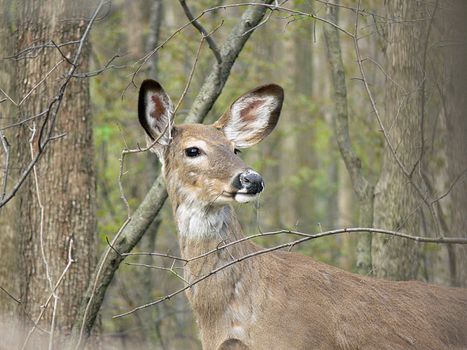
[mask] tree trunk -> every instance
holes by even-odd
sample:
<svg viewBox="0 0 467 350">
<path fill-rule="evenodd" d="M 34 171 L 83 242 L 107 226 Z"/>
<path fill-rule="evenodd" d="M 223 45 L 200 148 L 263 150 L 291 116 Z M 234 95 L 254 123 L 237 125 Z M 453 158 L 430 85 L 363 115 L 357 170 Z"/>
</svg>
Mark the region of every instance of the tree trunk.
<svg viewBox="0 0 467 350">
<path fill-rule="evenodd" d="M 164 9 L 163 5 L 162 0 L 154 0 L 151 5 L 150 10 L 149 25 L 150 29 L 146 43 L 146 53 L 154 49 L 159 45 L 160 41 L 160 37 L 161 27 L 164 17 Z M 149 71 L 148 76 L 156 80 L 158 73 L 158 61 L 159 63 L 158 54 L 160 53 L 156 53 L 148 62 L 148 67 Z"/>
<path fill-rule="evenodd" d="M 345 75 L 338 30 L 334 27 L 327 25 L 323 27 L 326 40 L 328 59 L 330 63 L 330 68 L 332 85 L 332 89 L 336 110 L 334 114 L 334 125 L 337 142 L 342 158 L 344 161 L 351 180 L 353 189 L 359 201 L 359 223 L 361 227 L 370 227 L 373 219 L 373 187 L 365 177 L 362 170 L 361 161 L 356 154 L 351 141 L 349 131 L 348 118 L 347 90 L 346 86 Z M 357 244 L 357 259 L 356 266 L 358 273 L 366 275 L 370 273 L 371 259 L 371 235 L 368 233 L 362 233 Z M 330 6 L 327 10 L 328 14 L 327 16 L 332 23 L 338 23 L 338 7 Z"/>
<path fill-rule="evenodd" d="M 291 118 L 287 123 L 284 132 L 280 137 L 279 170 L 279 178 L 286 181 L 290 184 L 294 175 L 295 175 L 298 167 L 297 146 L 294 135 L 294 131 L 297 127 L 296 121 Z M 280 222 L 282 227 L 294 227 L 297 223 L 298 218 L 297 203 L 297 190 L 286 185 L 281 187 L 280 192 L 279 210 L 280 216 Z M 293 69 L 296 65 L 298 56 L 294 53 L 295 43 L 293 36 L 288 39 L 276 44 L 281 48 L 279 52 L 275 53 L 279 55 L 279 60 L 284 67 L 281 71 L 282 79 L 286 81 L 290 81 L 294 83 L 294 71 Z M 285 105 L 283 109 L 283 115 L 294 115 L 294 105 L 291 103 Z"/>
<path fill-rule="evenodd" d="M 353 227 L 353 221 L 354 205 L 355 199 L 353 195 L 352 185 L 348 173 L 342 160 L 339 160 L 338 165 L 338 192 L 337 196 L 338 200 L 338 216 L 337 227 L 340 228 Z M 348 270 L 352 270 L 352 257 L 353 255 L 350 250 L 351 246 L 351 240 L 354 238 L 347 235 L 342 235 L 342 243 L 339 248 L 341 252 L 339 266 L 344 269 Z"/>
<path fill-rule="evenodd" d="M 451 45 L 439 45 L 442 55 L 442 65 L 440 69 L 444 74 L 443 90 L 444 96 L 442 96 L 446 123 L 447 139 L 446 149 L 448 182 L 445 188 L 452 188 L 448 195 L 448 206 L 445 207 L 446 219 L 448 223 L 448 234 L 457 237 L 467 237 L 467 169 L 466 161 L 467 157 L 467 100 L 465 96 L 467 89 L 467 50 L 465 44 L 467 40 L 467 27 L 465 19 L 467 4 L 461 0 L 456 0 L 441 9 L 439 18 L 443 29 L 439 43 L 451 42 L 455 44 Z M 451 284 L 458 286 L 467 286 L 467 245 L 452 246 L 450 252 Z"/>
<path fill-rule="evenodd" d="M 72 78 L 68 84 L 55 124 L 53 134 L 62 136 L 48 144 L 46 151 L 35 167 L 37 178 L 32 172 L 18 193 L 16 215 L 16 235 L 21 238 L 20 254 L 21 298 L 24 309 L 34 320 L 41 313 L 41 309 L 68 263 L 68 250 L 72 243 L 71 255 L 75 261 L 67 272 L 56 292 L 58 299 L 55 324 L 62 336 L 70 331 L 89 279 L 95 259 L 96 228 L 95 207 L 95 179 L 93 159 L 93 143 L 91 125 L 89 83 L 87 79 Z M 47 2 L 27 0 L 18 5 L 18 38 L 17 51 L 52 40 L 58 44 L 80 39 L 86 27 L 88 14 L 81 4 L 75 7 L 64 1 Z M 43 79 L 48 72 L 61 60 L 63 61 L 28 98 L 20 108 L 18 121 L 36 115 L 47 108 L 63 83 L 63 76 L 71 67 L 56 48 L 38 50 L 35 55 L 21 59 L 17 66 L 18 96 L 24 96 Z M 15 162 L 23 168 L 31 159 L 31 153 L 37 154 L 37 139 L 44 119 L 38 118 L 18 128 L 18 148 L 15 154 Z M 89 44 L 85 44 L 78 63 L 80 71 L 88 71 Z M 49 330 L 52 320 L 53 300 L 38 325 Z M 69 58 L 74 58 L 78 45 L 61 46 L 62 53 Z M 29 328 L 33 326 L 25 318 L 25 326 Z"/>
<path fill-rule="evenodd" d="M 387 27 L 387 73 L 390 78 L 386 82 L 386 106 L 385 115 L 382 121 L 387 131 L 381 174 L 375 190 L 374 219 L 374 227 L 403 231 L 416 235 L 420 233 L 420 196 L 413 184 L 420 186 L 420 180 L 416 171 L 412 172 L 421 156 L 423 128 L 424 108 L 420 92 L 422 82 L 424 78 L 424 72 L 420 61 L 424 54 L 424 39 L 427 34 L 425 21 L 415 21 L 416 18 L 423 18 L 426 13 L 424 9 L 427 5 L 412 1 L 394 0 L 387 3 L 388 22 Z M 372 262 L 374 274 L 378 277 L 401 280 L 417 278 L 419 254 L 416 244 L 411 241 L 393 237 L 375 236 L 372 241 Z M 392 144 L 395 154 L 390 149 L 388 142 Z M 399 159 L 401 164 L 397 162 L 395 156 Z"/>
</svg>

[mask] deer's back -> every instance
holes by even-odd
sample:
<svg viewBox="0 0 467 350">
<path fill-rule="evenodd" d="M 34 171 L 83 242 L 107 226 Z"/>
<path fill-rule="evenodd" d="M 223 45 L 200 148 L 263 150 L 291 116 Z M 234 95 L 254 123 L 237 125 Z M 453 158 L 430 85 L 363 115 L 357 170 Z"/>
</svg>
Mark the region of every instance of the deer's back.
<svg viewBox="0 0 467 350">
<path fill-rule="evenodd" d="M 262 265 L 260 293 L 257 301 L 258 309 L 258 327 L 251 330 L 252 349 L 291 349 L 424 349 L 467 348 L 467 293 L 465 289 L 441 287 L 413 281 L 405 282 L 396 282 L 372 279 L 349 273 L 331 266 L 319 263 L 310 258 L 296 254 L 282 252 L 270 255 Z"/>
</svg>

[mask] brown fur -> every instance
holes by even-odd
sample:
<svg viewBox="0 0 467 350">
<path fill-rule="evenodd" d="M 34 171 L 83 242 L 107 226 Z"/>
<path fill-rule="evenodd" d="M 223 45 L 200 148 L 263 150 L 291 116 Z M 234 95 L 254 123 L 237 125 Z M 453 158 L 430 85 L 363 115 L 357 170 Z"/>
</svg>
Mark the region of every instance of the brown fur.
<svg viewBox="0 0 467 350">
<path fill-rule="evenodd" d="M 276 252 L 253 257 L 225 269 L 194 286 L 187 293 L 199 324 L 204 349 L 218 349 L 220 344 L 234 338 L 241 342 L 250 349 L 452 349 L 467 349 L 467 294 L 465 289 L 447 288 L 416 282 L 394 282 L 374 279 L 349 273 L 334 267 L 317 262 L 308 257 L 286 252 Z M 238 258 L 260 249 L 251 243 L 245 242 L 229 247 L 230 252 L 224 251 L 187 263 L 185 276 L 191 281 L 230 261 L 233 257 Z M 197 242 L 181 239 L 182 257 L 191 258 L 216 248 L 219 244 L 219 239 Z M 241 238 L 240 226 L 232 212 L 228 236 L 231 241 Z M 240 325 L 244 330 L 244 337 L 239 337 L 231 330 Z M 244 314 L 246 322 L 237 318 L 236 313 Z M 235 293 L 236 287 L 240 294 Z"/>
<path fill-rule="evenodd" d="M 253 349 L 460 349 L 467 346 L 467 290 L 438 287 L 417 282 L 392 282 L 368 278 L 352 274 L 293 253 L 277 252 L 248 259 L 219 272 L 191 288 L 187 294 L 199 324 L 204 349 L 234 349 L 243 346 Z M 209 201 L 211 195 L 203 182 L 209 180 L 218 185 L 217 192 L 227 183 L 235 172 L 245 167 L 233 152 L 231 144 L 223 138 L 221 133 L 209 126 L 195 125 L 179 126 L 166 158 L 170 158 L 170 167 L 166 167 L 169 195 L 173 203 L 180 203 L 185 199 L 178 194 L 177 187 L 186 185 L 171 182 L 171 178 L 190 179 L 189 172 L 196 170 L 183 165 L 180 155 L 187 139 L 200 139 L 209 144 L 209 166 L 205 169 L 196 169 L 197 181 L 189 189 L 205 201 Z M 186 264 L 186 277 L 190 282 L 235 259 L 260 249 L 249 242 L 244 242 Z M 182 257 L 189 259 L 218 247 L 223 236 L 226 242 L 237 240 L 244 236 L 232 208 L 223 229 L 216 238 L 200 241 L 181 238 Z"/>
<path fill-rule="evenodd" d="M 214 274 L 187 290 L 187 295 L 195 314 L 200 330 L 204 350 L 251 349 L 350 349 L 360 350 L 381 349 L 393 350 L 412 349 L 467 349 L 467 290 L 442 287 L 416 282 L 394 282 L 374 279 L 349 273 L 298 254 L 283 252 L 272 252 L 240 261 Z M 234 153 L 235 139 L 228 139 L 221 129 L 231 117 L 228 111 L 214 126 L 196 125 L 181 125 L 173 129 L 169 146 L 155 146 L 163 163 L 168 192 L 179 228 L 181 253 L 188 262 L 185 269 L 186 279 L 191 282 L 236 259 L 261 250 L 248 240 L 224 248 L 198 259 L 192 259 L 227 243 L 243 238 L 242 230 L 233 210 L 228 202 L 232 197 L 217 201 L 224 194 L 233 193 L 232 179 L 247 168 L 243 161 Z M 270 133 L 277 120 L 281 108 L 272 111 L 271 120 L 266 128 L 254 131 L 255 144 Z M 266 86 L 248 94 L 269 93 L 276 97 L 281 89 Z M 202 153 L 198 158 L 186 158 L 185 149 L 198 146 Z M 246 106 L 249 118 L 257 106 L 254 101 L 250 107 Z M 161 88 L 152 90 L 157 94 L 165 94 Z M 145 129 L 151 124 L 143 119 L 142 124 Z M 151 80 L 146 86 L 160 86 Z M 148 93 L 143 84 L 141 94 Z M 243 141 L 250 135 L 241 135 Z"/>
</svg>

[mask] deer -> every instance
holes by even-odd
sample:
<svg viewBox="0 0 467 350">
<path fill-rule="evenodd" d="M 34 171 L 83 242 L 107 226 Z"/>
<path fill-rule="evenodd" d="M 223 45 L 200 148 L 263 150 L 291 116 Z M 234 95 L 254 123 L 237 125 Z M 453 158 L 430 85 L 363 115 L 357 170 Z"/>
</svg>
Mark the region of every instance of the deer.
<svg viewBox="0 0 467 350">
<path fill-rule="evenodd" d="M 237 152 L 241 149 L 253 146 L 270 134 L 277 124 L 284 100 L 284 91 L 280 86 L 273 84 L 263 85 L 247 92 L 234 101 L 223 115 L 214 124 L 184 124 L 176 125 L 172 124 L 173 104 L 159 82 L 148 79 L 142 83 L 139 91 L 138 112 L 139 121 L 146 134 L 148 148 L 159 157 L 177 228 L 181 256 L 187 261 L 184 271 L 185 280 L 189 283 L 223 265 L 245 256 L 251 256 L 215 273 L 187 289 L 186 294 L 196 319 L 203 349 L 208 350 L 253 349 L 357 349 L 361 350 L 376 349 L 467 349 L 467 290 L 433 285 L 416 281 L 388 281 L 354 274 L 314 260 L 298 253 L 278 251 L 255 255 L 261 248 L 245 237 L 232 204 L 255 201 L 264 188 L 264 182 L 260 174 L 245 164 Z"/>
</svg>

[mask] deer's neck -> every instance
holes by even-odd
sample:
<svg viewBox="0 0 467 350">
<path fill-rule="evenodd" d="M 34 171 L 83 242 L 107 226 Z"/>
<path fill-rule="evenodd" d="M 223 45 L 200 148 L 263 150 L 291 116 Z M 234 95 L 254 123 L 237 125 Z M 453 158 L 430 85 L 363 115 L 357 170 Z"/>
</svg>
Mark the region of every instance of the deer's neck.
<svg viewBox="0 0 467 350">
<path fill-rule="evenodd" d="M 216 207 L 199 205 L 190 203 L 182 203 L 174 210 L 180 238 L 191 241 L 221 240 L 237 232 L 232 232 L 231 227 L 232 224 L 237 224 L 237 220 L 232 208 L 229 206 Z"/>
<path fill-rule="evenodd" d="M 190 259 L 211 250 L 214 250 L 223 245 L 234 242 L 244 237 L 242 230 L 234 211 L 230 205 L 222 206 L 202 206 L 181 204 L 174 209 L 174 211 L 179 233 L 181 253 L 185 259 Z M 221 250 L 215 256 L 220 259 L 227 253 L 231 259 L 233 250 L 236 254 L 248 254 L 251 250 L 252 245 L 246 241 Z"/>
<path fill-rule="evenodd" d="M 239 240 L 244 237 L 242 230 L 234 211 L 230 205 L 218 206 L 189 205 L 182 203 L 174 207 L 174 212 L 179 232 L 181 253 L 184 258 L 190 260 L 197 256 L 205 254 L 210 251 L 218 250 L 217 251 L 202 258 L 189 263 L 197 272 L 208 272 L 212 269 L 217 267 L 221 264 L 243 256 L 250 253 L 255 249 L 253 244 L 247 241 L 236 243 L 224 248 L 222 246 Z M 198 261 L 200 266 L 196 268 Z"/>
<path fill-rule="evenodd" d="M 206 347 L 211 348 L 207 344 L 214 344 L 230 337 L 243 339 L 246 335 L 245 329 L 239 325 L 246 325 L 255 320 L 253 294 L 250 290 L 258 290 L 257 284 L 260 279 L 255 264 L 261 264 L 258 259 L 253 262 L 250 258 L 237 263 L 237 259 L 241 258 L 256 251 L 256 246 L 247 240 L 233 243 L 244 237 L 239 223 L 232 207 L 228 206 L 206 209 L 193 208 L 189 210 L 179 206 L 175 211 L 176 218 L 179 230 L 181 255 L 188 260 L 184 268 L 185 279 L 190 283 L 195 283 L 186 293 L 194 311 L 201 330 L 201 336 Z M 198 279 L 203 282 L 197 283 Z"/>
</svg>

